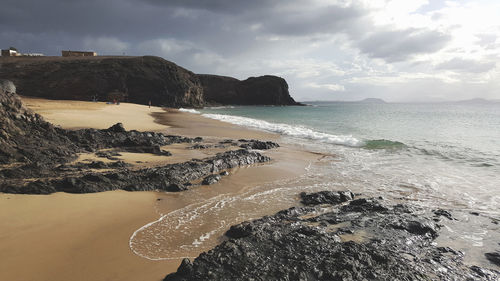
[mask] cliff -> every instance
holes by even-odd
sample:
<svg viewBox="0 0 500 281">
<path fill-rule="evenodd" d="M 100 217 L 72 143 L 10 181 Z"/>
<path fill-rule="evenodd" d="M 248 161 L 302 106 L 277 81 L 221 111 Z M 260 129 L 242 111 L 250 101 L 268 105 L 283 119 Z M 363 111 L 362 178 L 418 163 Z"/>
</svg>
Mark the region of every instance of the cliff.
<svg viewBox="0 0 500 281">
<path fill-rule="evenodd" d="M 111 101 L 115 99 L 140 104 L 146 104 L 151 100 L 153 104 L 174 107 L 191 106 L 200 108 L 203 104 L 203 90 L 197 76 L 193 73 L 173 63 L 158 57 L 144 56 L 146 57 L 97 57 L 67 58 L 57 57 L 35 58 L 0 58 L 0 77 L 13 81 L 16 85 L 18 94 L 54 99 L 91 100 L 96 96 L 102 101 Z"/>
<path fill-rule="evenodd" d="M 0 80 L 0 164 L 11 164 L 16 162 L 33 163 L 40 164 L 43 162 L 60 162 L 61 159 L 68 158 L 74 155 L 77 150 L 76 146 L 65 136 L 60 133 L 60 129 L 56 128 L 48 122 L 44 121 L 42 117 L 24 106 L 20 98 L 9 89 L 15 89 L 15 87 L 10 81 Z"/>
<path fill-rule="evenodd" d="M 242 81 L 231 77 L 202 74 L 198 75 L 204 90 L 204 96 L 206 103 L 211 104 L 251 105 L 300 105 L 289 94 L 287 82 L 282 78 L 275 76 L 268 75 L 257 77 L 251 77 Z"/>
<path fill-rule="evenodd" d="M 0 77 L 10 80 L 16 84 L 18 94 L 53 99 L 84 100 L 92 100 L 95 96 L 100 101 L 124 101 L 141 104 L 148 104 L 149 100 L 155 105 L 171 107 L 201 107 L 206 104 L 265 105 L 298 105 L 289 94 L 287 82 L 282 78 L 274 76 L 251 77 L 243 81 L 234 78 L 212 75 L 197 75 L 171 62 L 158 57 L 146 56 L 139 57 L 0 57 Z"/>
</svg>

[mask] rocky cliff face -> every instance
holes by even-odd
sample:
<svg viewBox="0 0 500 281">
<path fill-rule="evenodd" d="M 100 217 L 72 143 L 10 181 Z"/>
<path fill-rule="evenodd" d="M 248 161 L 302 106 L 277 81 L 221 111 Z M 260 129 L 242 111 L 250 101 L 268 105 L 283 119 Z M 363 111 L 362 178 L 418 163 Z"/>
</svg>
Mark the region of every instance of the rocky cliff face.
<svg viewBox="0 0 500 281">
<path fill-rule="evenodd" d="M 155 105 L 171 107 L 201 107 L 206 104 L 263 105 L 300 105 L 289 95 L 287 82 L 282 78 L 268 75 L 259 77 L 252 77 L 242 81 L 231 77 L 211 75 L 197 75 L 173 63 L 158 57 L 147 56 L 143 57 L 46 57 L 40 58 L 26 57 L 6 58 L 0 57 L 0 77 L 13 81 L 17 87 L 17 92 L 23 95 L 54 99 L 83 100 L 93 100 L 95 96 L 100 101 L 124 101 L 141 104 L 146 104 L 150 101 Z"/>
<path fill-rule="evenodd" d="M 0 77 L 13 81 L 16 85 L 18 94 L 55 99 L 92 100 L 95 95 L 102 101 L 111 101 L 115 99 L 141 104 L 146 104 L 151 100 L 154 105 L 177 107 L 187 106 L 198 107 L 203 106 L 203 89 L 197 76 L 191 72 L 159 57 L 147 57 L 103 57 L 81 58 L 60 58 L 62 57 L 0 59 Z"/>
<path fill-rule="evenodd" d="M 198 76 L 203 87 L 205 100 L 208 104 L 221 104 L 244 105 L 300 105 L 289 94 L 287 82 L 283 78 L 268 75 L 257 77 L 252 77 L 242 81 L 231 77 L 219 76 L 215 75 L 199 74 Z"/>
<path fill-rule="evenodd" d="M 44 120 L 41 116 L 24 107 L 18 96 L 9 90 L 16 89 L 10 81 L 0 80 L 0 84 L 5 85 L 9 85 L 12 87 L 0 87 L 0 164 L 7 164 L 17 162 L 30 163 L 53 162 L 58 162 L 62 159 L 68 158 L 73 155 L 77 150 L 76 146 L 65 136 L 59 132 L 60 130 Z"/>
</svg>

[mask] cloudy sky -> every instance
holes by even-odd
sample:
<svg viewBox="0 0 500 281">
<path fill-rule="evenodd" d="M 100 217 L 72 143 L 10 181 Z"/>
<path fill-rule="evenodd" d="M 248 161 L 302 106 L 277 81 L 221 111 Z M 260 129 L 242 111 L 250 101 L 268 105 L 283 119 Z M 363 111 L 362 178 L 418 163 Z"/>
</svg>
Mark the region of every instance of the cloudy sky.
<svg viewBox="0 0 500 281">
<path fill-rule="evenodd" d="M 377 97 L 396 102 L 456 100 L 474 98 L 500 99 L 500 13 L 500 1 L 494 0 L 262 0 L 2 0 L 0 12 L 0 48 L 14 46 L 23 52 L 39 52 L 49 55 L 59 55 L 62 49 L 93 50 L 103 55 L 157 55 L 198 73 L 208 73 L 232 76 L 240 79 L 267 74 L 279 75 L 288 81 L 291 93 L 297 100 L 354 100 L 370 97 Z"/>
</svg>

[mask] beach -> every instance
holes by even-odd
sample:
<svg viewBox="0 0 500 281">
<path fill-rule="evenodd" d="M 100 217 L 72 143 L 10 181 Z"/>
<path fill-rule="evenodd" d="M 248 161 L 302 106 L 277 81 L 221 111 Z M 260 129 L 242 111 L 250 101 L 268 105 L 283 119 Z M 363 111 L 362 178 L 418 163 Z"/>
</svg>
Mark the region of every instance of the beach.
<svg viewBox="0 0 500 281">
<path fill-rule="evenodd" d="M 49 195 L 34 195 L 0 194 L 0 261 L 0 280 L 161 280 L 167 273 L 175 271 L 180 263 L 181 257 L 156 260 L 138 255 L 129 245 L 131 236 L 141 227 L 157 220 L 162 216 L 195 203 L 196 198 L 214 198 L 221 194 L 237 194 L 245 192 L 253 186 L 299 176 L 304 173 L 306 167 L 320 156 L 288 147 L 283 147 L 265 153 L 273 159 L 270 163 L 230 170 L 230 175 L 214 185 L 197 187 L 185 192 L 177 193 L 115 191 L 87 194 L 77 194 L 57 193 Z M 120 121 L 127 130 L 152 131 L 196 137 L 201 136 L 209 143 L 227 139 L 249 138 L 279 141 L 279 135 L 248 129 L 176 110 L 123 103 L 119 105 L 89 102 L 44 100 L 24 97 L 23 102 L 30 108 L 57 126 L 68 129 L 87 128 L 107 128 Z M 222 150 L 215 148 L 201 150 L 186 149 L 186 144 L 168 146 L 173 156 L 140 155 L 132 153 L 123 155 L 124 160 L 139 167 L 161 165 L 186 161 L 193 158 L 201 158 L 212 155 Z M 209 238 L 213 241 L 202 247 L 195 247 L 190 253 L 195 256 L 220 239 L 215 235 Z M 199 233 L 204 233 L 206 225 L 200 225 Z M 270 208 L 264 213 L 271 214 L 275 208 Z M 85 159 L 86 155 L 80 155 L 80 159 Z M 174 248 L 178 245 L 167 245 Z"/>
</svg>

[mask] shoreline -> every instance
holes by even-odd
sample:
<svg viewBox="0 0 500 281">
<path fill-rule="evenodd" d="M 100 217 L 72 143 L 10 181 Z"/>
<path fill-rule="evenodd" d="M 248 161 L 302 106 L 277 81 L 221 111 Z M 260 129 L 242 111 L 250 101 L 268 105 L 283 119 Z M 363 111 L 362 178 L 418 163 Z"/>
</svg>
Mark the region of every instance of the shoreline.
<svg viewBox="0 0 500 281">
<path fill-rule="evenodd" d="M 3 231 L 0 241 L 0 259 L 4 261 L 0 267 L 0 279 L 31 280 L 35 279 L 60 280 L 160 280 L 168 273 L 175 271 L 180 263 L 180 259 L 156 261 L 149 260 L 134 254 L 129 246 L 131 235 L 143 226 L 160 218 L 160 213 L 168 212 L 163 203 L 171 201 L 170 208 L 180 208 L 189 203 L 175 200 L 178 193 L 109 191 L 89 194 L 77 194 L 57 193 L 50 195 L 34 195 L 0 194 L 1 207 L 0 227 Z M 279 135 L 248 129 L 199 116 L 172 110 L 123 103 L 118 106 L 101 103 L 70 101 L 59 101 L 22 97 L 24 103 L 47 120 L 63 128 L 75 129 L 90 127 L 106 128 L 117 122 L 122 122 L 127 130 L 153 131 L 186 136 L 202 136 L 211 141 L 246 138 L 279 141 Z M 219 183 L 209 187 L 195 187 L 190 192 L 203 193 L 202 197 L 233 190 L 238 184 L 241 189 L 257 184 L 299 175 L 307 165 L 307 161 L 315 159 L 316 155 L 299 152 L 289 147 L 264 153 L 273 158 L 273 163 L 235 169 Z M 173 149 L 175 162 L 211 153 L 211 149 L 201 151 L 188 150 L 180 145 Z M 157 158 L 152 164 L 161 164 L 163 159 Z M 132 154 L 127 156 L 130 162 L 136 160 Z M 164 209 L 157 209 L 160 201 Z M 22 270 L 28 263 L 30 270 Z M 20 209 L 25 209 L 19 216 Z"/>
</svg>

